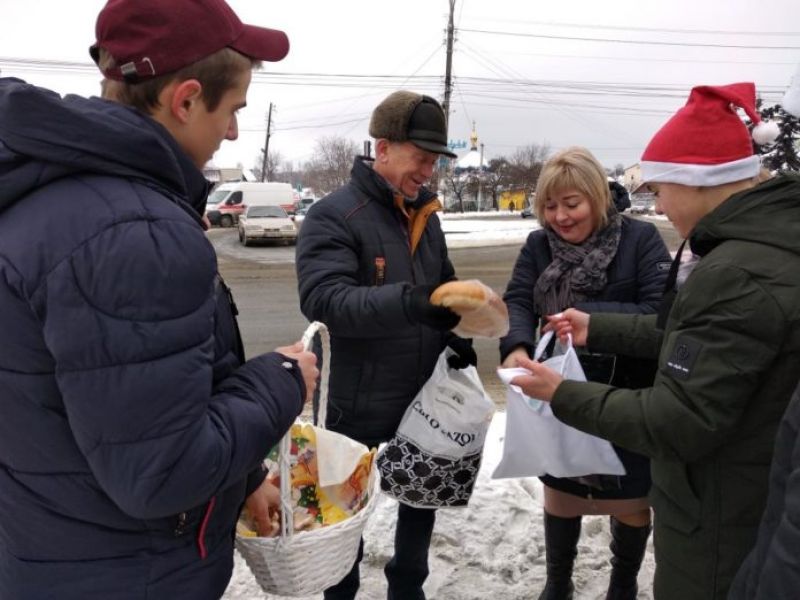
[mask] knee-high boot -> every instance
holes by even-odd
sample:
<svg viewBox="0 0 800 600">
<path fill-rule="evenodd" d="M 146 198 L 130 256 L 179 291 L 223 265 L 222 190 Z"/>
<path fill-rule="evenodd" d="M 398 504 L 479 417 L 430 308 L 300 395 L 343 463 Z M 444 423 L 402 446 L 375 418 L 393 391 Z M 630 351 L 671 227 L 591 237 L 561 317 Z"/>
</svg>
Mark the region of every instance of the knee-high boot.
<svg viewBox="0 0 800 600">
<path fill-rule="evenodd" d="M 611 559 L 612 569 L 606 600 L 635 600 L 638 592 L 637 577 L 644 555 L 651 530 L 651 525 L 640 527 L 628 526 L 611 516 L 610 523 L 612 538 L 610 546 L 613 555 Z"/>
<path fill-rule="evenodd" d="M 574 561 L 577 555 L 577 543 L 580 535 L 581 525 L 581 517 L 567 518 L 557 517 L 544 512 L 547 579 L 545 587 L 540 595 L 538 600 L 572 600 L 574 587 L 571 579 Z"/>
</svg>

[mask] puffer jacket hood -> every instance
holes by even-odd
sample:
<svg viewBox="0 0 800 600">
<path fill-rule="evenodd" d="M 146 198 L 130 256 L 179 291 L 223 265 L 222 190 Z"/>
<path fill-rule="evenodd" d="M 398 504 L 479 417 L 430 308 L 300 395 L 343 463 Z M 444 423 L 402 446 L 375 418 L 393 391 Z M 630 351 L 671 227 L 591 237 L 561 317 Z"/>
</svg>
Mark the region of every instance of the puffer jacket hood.
<svg viewBox="0 0 800 600">
<path fill-rule="evenodd" d="M 78 173 L 99 174 L 147 180 L 168 192 L 173 199 L 188 198 L 197 219 L 204 211 L 209 184 L 162 125 L 135 109 L 95 97 L 91 98 L 69 95 L 63 98 L 54 92 L 28 84 L 16 78 L 0 78 L 0 211 L 4 210 L 35 189 L 62 177 Z"/>
<path fill-rule="evenodd" d="M 727 240 L 749 241 L 773 246 L 800 255 L 800 238 L 797 234 L 797 224 L 800 220 L 800 177 L 796 174 L 788 174 L 777 177 L 748 190 L 733 195 L 713 211 L 700 220 L 690 236 L 690 242 L 693 253 L 703 256 L 721 243 Z"/>
</svg>

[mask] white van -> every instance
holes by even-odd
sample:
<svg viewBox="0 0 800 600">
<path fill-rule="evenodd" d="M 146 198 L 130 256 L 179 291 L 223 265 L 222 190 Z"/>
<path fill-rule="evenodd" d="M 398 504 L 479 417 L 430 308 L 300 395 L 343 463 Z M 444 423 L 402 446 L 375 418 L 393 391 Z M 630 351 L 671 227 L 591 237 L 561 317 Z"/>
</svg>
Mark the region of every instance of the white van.
<svg viewBox="0 0 800 600">
<path fill-rule="evenodd" d="M 212 225 L 220 225 L 224 227 L 233 226 L 249 205 L 270 206 L 280 206 L 287 211 L 293 211 L 294 193 L 290 184 L 277 182 L 234 182 L 222 184 L 214 189 L 207 200 L 206 215 Z"/>
</svg>

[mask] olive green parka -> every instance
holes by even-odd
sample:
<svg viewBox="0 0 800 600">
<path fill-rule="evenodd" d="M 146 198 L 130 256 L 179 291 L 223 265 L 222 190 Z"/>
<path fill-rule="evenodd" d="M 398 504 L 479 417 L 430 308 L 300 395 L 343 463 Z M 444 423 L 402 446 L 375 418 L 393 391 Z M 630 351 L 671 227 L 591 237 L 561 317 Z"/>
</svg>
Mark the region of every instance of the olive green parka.
<svg viewBox="0 0 800 600">
<path fill-rule="evenodd" d="M 724 599 L 739 566 L 755 542 L 759 520 L 765 505 L 776 429 L 800 375 L 800 177 L 785 175 L 734 195 L 700 220 L 690 235 L 691 249 L 701 258 L 676 295 L 662 331 L 656 327 L 656 316 L 595 314 L 591 318 L 588 339 L 589 350 L 658 357 L 659 369 L 652 388 L 637 390 L 616 389 L 606 385 L 566 381 L 559 385 L 551 404 L 559 420 L 651 458 L 652 481 L 651 500 L 654 511 L 656 568 L 654 591 L 657 600 Z"/>
</svg>

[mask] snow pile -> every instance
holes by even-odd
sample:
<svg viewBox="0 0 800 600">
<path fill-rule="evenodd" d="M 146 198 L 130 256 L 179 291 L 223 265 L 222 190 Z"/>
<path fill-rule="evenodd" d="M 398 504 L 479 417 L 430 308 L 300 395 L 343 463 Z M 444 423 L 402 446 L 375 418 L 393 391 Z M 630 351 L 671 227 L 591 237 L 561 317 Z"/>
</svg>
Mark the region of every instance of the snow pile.
<svg viewBox="0 0 800 600">
<path fill-rule="evenodd" d="M 448 248 L 488 246 L 503 244 L 517 244 L 522 245 L 531 231 L 541 228 L 539 224 L 535 219 L 524 219 L 520 218 L 512 220 L 508 219 L 484 218 L 487 213 L 475 213 L 481 216 L 476 219 L 443 219 L 442 226 Z"/>
<path fill-rule="evenodd" d="M 529 600 L 538 596 L 545 580 L 545 560 L 542 515 L 542 490 L 540 482 L 535 478 L 492 480 L 490 476 L 501 457 L 505 418 L 505 412 L 497 412 L 494 418 L 487 437 L 483 463 L 472 499 L 467 508 L 442 510 L 438 512 L 430 550 L 430 575 L 425 585 L 428 600 L 482 600 L 487 597 L 505 600 Z M 584 521 L 573 581 L 576 587 L 575 600 L 604 599 L 609 575 L 610 541 L 607 517 L 586 517 Z M 362 582 L 358 600 L 383 600 L 386 596 L 386 584 L 382 569 L 392 554 L 394 525 L 396 518 L 396 502 L 382 495 L 365 532 L 365 555 L 361 566 Z M 251 600 L 267 598 L 238 554 L 234 574 L 224 600 Z M 639 579 L 639 598 L 652 598 L 652 578 L 654 563 L 651 543 Z M 321 593 L 301 600 L 321 600 Z"/>
</svg>

